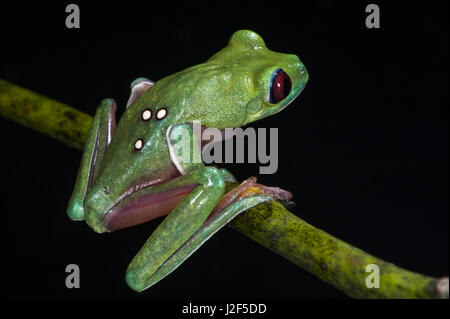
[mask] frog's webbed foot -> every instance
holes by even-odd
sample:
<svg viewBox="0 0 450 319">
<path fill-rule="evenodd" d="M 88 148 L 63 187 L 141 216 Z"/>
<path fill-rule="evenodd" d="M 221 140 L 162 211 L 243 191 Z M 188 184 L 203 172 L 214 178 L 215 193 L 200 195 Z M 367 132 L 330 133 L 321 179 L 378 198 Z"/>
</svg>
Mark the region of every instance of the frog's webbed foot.
<svg viewBox="0 0 450 319">
<path fill-rule="evenodd" d="M 215 208 L 215 211 L 222 210 L 233 202 L 241 200 L 241 199 L 259 195 L 267 197 L 271 199 L 276 199 L 282 201 L 289 201 L 292 197 L 291 193 L 278 187 L 271 187 L 256 183 L 256 177 L 251 177 L 244 181 L 238 186 L 231 190 L 222 197 L 221 200 Z"/>
<path fill-rule="evenodd" d="M 291 200 L 292 194 L 288 191 L 282 189 L 278 187 L 271 187 L 256 183 L 256 177 L 251 177 L 246 180 L 233 190 L 229 192 L 231 193 L 240 190 L 241 195 L 242 197 L 251 195 L 252 194 L 261 194 L 266 195 L 275 199 L 279 201 L 285 208 L 290 209 L 294 208 L 296 204 Z M 225 198 L 228 194 L 223 197 Z"/>
<path fill-rule="evenodd" d="M 72 220 L 84 220 L 85 216 L 85 210 L 84 205 L 85 197 L 97 174 L 102 160 L 111 140 L 112 135 L 116 126 L 115 114 L 116 108 L 116 102 L 112 99 L 104 99 L 97 110 L 89 130 L 87 139 L 85 143 L 84 150 L 73 193 L 68 206 L 67 213 Z"/>
</svg>

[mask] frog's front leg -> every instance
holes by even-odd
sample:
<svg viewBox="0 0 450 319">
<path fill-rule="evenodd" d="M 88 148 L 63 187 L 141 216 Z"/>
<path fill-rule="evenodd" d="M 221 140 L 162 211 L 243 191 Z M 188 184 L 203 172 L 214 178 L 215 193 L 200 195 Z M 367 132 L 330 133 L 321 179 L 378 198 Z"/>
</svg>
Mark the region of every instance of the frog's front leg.
<svg viewBox="0 0 450 319">
<path fill-rule="evenodd" d="M 116 104 L 113 99 L 104 99 L 96 112 L 89 130 L 87 139 L 85 143 L 84 150 L 73 193 L 68 206 L 67 213 L 72 220 L 85 220 L 85 198 L 88 191 L 98 172 L 100 165 L 110 141 L 116 125 L 115 118 Z"/>
<path fill-rule="evenodd" d="M 205 167 L 202 161 L 198 162 L 194 160 L 200 151 L 199 143 L 190 125 L 183 124 L 172 127 L 167 135 L 172 160 L 184 175 L 167 183 L 180 188 L 184 183 L 198 184 L 164 220 L 146 242 L 128 267 L 126 278 L 128 284 L 133 290 L 140 291 L 146 289 L 160 280 L 175 269 L 219 229 L 239 213 L 262 202 L 276 198 L 290 197 L 290 193 L 279 189 L 256 184 L 253 178 L 246 181 L 224 196 L 225 179 L 230 180 L 234 179 L 231 174 L 224 170 L 220 170 L 214 167 Z M 180 138 L 183 132 L 188 132 L 188 137 Z"/>
</svg>

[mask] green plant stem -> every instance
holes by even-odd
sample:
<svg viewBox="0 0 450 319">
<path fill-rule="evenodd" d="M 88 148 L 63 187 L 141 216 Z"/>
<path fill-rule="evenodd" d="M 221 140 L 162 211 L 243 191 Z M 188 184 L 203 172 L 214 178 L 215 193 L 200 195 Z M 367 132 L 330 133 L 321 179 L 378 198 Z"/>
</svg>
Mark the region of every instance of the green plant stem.
<svg viewBox="0 0 450 319">
<path fill-rule="evenodd" d="M 448 298 L 448 277 L 438 279 L 411 272 L 372 256 L 314 227 L 288 211 L 277 201 L 261 204 L 243 213 L 230 222 L 230 226 L 265 247 L 280 255 L 352 297 L 359 298 Z M 83 146 L 92 117 L 69 106 L 58 102 L 0 79 L 0 115 L 39 131 L 63 142 L 72 147 L 82 150 Z M 371 273 L 366 271 L 366 267 L 372 264 L 378 265 L 380 272 L 380 288 L 367 288 L 366 279 Z M 230 189 L 237 184 L 228 183 L 227 187 Z"/>
</svg>

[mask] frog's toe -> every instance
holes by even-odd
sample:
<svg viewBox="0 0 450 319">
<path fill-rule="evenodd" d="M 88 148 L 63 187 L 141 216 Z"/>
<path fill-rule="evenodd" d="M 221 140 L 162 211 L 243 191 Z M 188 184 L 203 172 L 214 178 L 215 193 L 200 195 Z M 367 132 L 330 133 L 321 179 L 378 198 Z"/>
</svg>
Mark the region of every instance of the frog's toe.
<svg viewBox="0 0 450 319">
<path fill-rule="evenodd" d="M 72 199 L 69 203 L 67 211 L 68 216 L 73 220 L 84 220 L 85 216 L 83 201 L 77 198 L 76 199 Z"/>
<path fill-rule="evenodd" d="M 239 187 L 241 189 L 240 193 L 240 197 L 245 197 L 254 194 L 259 194 L 268 196 L 281 201 L 289 201 L 292 197 L 292 193 L 289 192 L 278 187 L 271 187 L 256 183 L 256 177 L 250 177 L 242 183 Z"/>
<path fill-rule="evenodd" d="M 146 287 L 142 281 L 138 280 L 138 277 L 135 271 L 130 270 L 126 272 L 125 280 L 128 286 L 133 290 L 139 292 L 145 289 Z"/>
</svg>

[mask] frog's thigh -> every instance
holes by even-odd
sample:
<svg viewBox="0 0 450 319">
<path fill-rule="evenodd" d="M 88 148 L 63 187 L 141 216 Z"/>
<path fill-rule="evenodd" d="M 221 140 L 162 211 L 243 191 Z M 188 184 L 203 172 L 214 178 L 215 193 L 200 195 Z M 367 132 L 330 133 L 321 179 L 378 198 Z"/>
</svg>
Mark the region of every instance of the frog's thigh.
<svg viewBox="0 0 450 319">
<path fill-rule="evenodd" d="M 187 241 L 200 227 L 214 208 L 224 193 L 224 189 L 225 185 L 223 175 L 217 168 L 211 167 L 203 167 L 187 173 L 183 177 L 191 177 L 188 179 L 200 184 L 188 194 L 182 201 L 164 220 L 153 233 L 132 261 L 128 268 L 126 276 L 126 281 L 131 288 L 138 291 L 145 289 L 155 283 L 151 277 L 155 271 Z"/>
<path fill-rule="evenodd" d="M 106 149 L 109 144 L 116 124 L 115 120 L 116 102 L 112 99 L 104 99 L 99 107 L 98 107 L 93 120 L 91 124 L 85 144 L 81 162 L 76 180 L 75 186 L 68 206 L 67 213 L 72 220 L 84 220 L 85 216 L 84 202 L 86 194 L 95 178 L 95 175 L 98 170 Z"/>
</svg>

